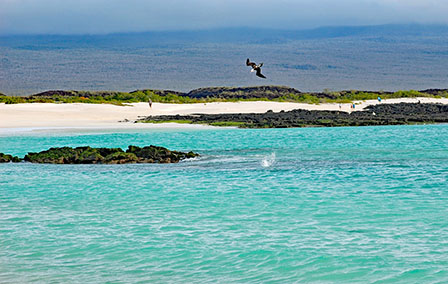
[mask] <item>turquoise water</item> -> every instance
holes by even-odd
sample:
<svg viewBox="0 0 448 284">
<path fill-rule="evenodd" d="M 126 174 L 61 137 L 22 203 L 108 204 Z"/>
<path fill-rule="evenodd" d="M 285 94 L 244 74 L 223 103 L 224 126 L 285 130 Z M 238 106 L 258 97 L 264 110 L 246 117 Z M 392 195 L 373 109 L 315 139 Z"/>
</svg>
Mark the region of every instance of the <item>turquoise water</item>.
<svg viewBox="0 0 448 284">
<path fill-rule="evenodd" d="M 193 150 L 202 154 L 202 158 L 169 165 L 136 164 L 132 165 L 72 165 L 0 164 L 0 283 L 7 283 L 146 283 L 349 283 L 448 283 L 448 125 L 246 130 L 235 129 L 122 131 L 118 132 L 64 132 L 6 136 L 0 136 L 0 151 L 22 156 L 29 151 L 39 151 L 54 146 L 92 146 L 125 147 L 130 144 L 142 146 L 153 144 L 177 150 Z"/>
</svg>

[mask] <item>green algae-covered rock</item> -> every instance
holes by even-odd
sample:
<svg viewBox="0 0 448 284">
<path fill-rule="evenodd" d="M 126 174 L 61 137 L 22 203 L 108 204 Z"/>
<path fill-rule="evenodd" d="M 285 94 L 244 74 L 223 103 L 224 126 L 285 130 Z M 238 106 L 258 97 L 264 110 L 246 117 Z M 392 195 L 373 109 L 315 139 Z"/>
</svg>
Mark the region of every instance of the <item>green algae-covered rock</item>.
<svg viewBox="0 0 448 284">
<path fill-rule="evenodd" d="M 92 164 L 101 163 L 104 161 L 104 157 L 100 154 L 99 150 L 94 148 L 88 147 L 87 147 L 80 149 L 81 148 L 76 148 L 77 154 L 77 159 L 76 163 L 87 164 Z"/>
<path fill-rule="evenodd" d="M 111 164 L 122 164 L 135 163 L 139 162 L 139 160 L 135 154 L 131 153 L 119 152 L 117 152 L 110 154 L 104 158 L 104 163 Z"/>
<path fill-rule="evenodd" d="M 171 151 L 166 148 L 152 145 L 151 146 L 141 147 L 134 146 L 130 145 L 126 152 L 135 154 L 142 162 L 153 163 L 153 162 L 158 163 L 176 163 L 183 159 L 192 158 L 199 156 L 198 154 L 191 152 L 186 153 L 177 151 Z"/>
<path fill-rule="evenodd" d="M 193 152 L 183 153 L 185 152 L 171 151 L 163 147 L 154 146 L 150 145 L 145 147 L 129 146 L 126 152 L 119 148 L 105 148 L 79 147 L 75 148 L 67 147 L 51 148 L 48 150 L 37 153 L 28 153 L 23 160 L 33 163 L 68 164 L 116 164 L 139 163 L 176 163 L 184 159 L 197 157 L 199 155 Z"/>
<path fill-rule="evenodd" d="M 58 148 L 51 148 L 48 150 L 37 153 L 29 152 L 24 158 L 24 160 L 29 162 L 36 163 L 40 163 L 63 164 L 67 164 L 76 163 L 78 157 L 76 149 L 69 147 L 62 147 Z"/>
<path fill-rule="evenodd" d="M 21 159 L 15 156 L 10 155 L 2 153 L 0 153 L 0 163 L 16 162 L 20 162 L 21 160 Z"/>
</svg>

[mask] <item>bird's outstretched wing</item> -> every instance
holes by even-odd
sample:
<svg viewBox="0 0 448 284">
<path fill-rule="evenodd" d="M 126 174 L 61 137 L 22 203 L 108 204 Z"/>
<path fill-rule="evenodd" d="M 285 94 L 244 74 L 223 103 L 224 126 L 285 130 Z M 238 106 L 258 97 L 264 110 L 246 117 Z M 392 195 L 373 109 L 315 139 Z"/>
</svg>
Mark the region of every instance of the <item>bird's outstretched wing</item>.
<svg viewBox="0 0 448 284">
<path fill-rule="evenodd" d="M 261 73 L 261 69 L 259 68 L 257 68 L 256 73 L 257 76 L 263 78 L 267 78 L 262 74 Z"/>
<path fill-rule="evenodd" d="M 250 61 L 249 58 L 247 58 L 246 63 L 247 66 L 251 66 L 253 68 L 257 65 L 255 63 Z"/>
<path fill-rule="evenodd" d="M 264 66 L 263 65 L 263 63 L 261 63 L 257 66 L 260 67 Z"/>
</svg>

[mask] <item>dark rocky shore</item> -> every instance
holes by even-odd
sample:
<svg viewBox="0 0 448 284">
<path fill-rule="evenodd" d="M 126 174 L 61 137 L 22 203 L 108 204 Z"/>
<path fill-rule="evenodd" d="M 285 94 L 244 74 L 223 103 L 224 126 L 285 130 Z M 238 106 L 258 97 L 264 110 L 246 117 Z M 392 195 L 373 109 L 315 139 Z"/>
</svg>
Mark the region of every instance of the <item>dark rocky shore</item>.
<svg viewBox="0 0 448 284">
<path fill-rule="evenodd" d="M 238 126 L 244 128 L 279 128 L 298 127 L 321 126 L 357 126 L 380 125 L 395 125 L 425 123 L 448 123 L 448 105 L 438 104 L 400 103 L 398 104 L 386 104 L 370 106 L 362 111 L 354 111 L 350 113 L 337 111 L 312 111 L 299 109 L 286 112 L 282 111 L 277 113 L 270 111 L 263 113 L 253 113 L 245 114 L 241 113 L 229 114 L 206 114 L 184 115 L 149 116 L 136 121 L 141 122 L 181 121 L 190 123 L 207 124 L 221 126 Z"/>
<path fill-rule="evenodd" d="M 120 148 L 103 148 L 81 147 L 73 148 L 69 147 L 51 148 L 48 150 L 37 153 L 29 153 L 22 159 L 0 153 L 0 162 L 16 162 L 25 161 L 33 163 L 66 164 L 117 164 L 140 163 L 176 163 L 182 160 L 199 156 L 199 154 L 192 152 L 184 153 L 186 152 L 171 151 L 165 148 L 151 145 L 146 147 L 128 146 L 128 150 L 124 151 Z"/>
</svg>

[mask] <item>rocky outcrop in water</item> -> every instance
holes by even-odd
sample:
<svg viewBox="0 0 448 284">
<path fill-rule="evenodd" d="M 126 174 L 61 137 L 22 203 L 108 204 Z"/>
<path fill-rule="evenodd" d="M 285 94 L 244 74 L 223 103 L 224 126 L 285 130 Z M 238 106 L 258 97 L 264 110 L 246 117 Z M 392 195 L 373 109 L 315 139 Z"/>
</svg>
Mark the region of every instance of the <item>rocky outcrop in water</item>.
<svg viewBox="0 0 448 284">
<path fill-rule="evenodd" d="M 386 104 L 371 106 L 367 107 L 364 111 L 355 111 L 350 113 L 337 111 L 312 111 L 299 109 L 286 112 L 282 111 L 277 113 L 270 111 L 263 113 L 208 114 L 160 116 L 151 116 L 144 118 L 138 121 L 145 122 L 180 121 L 189 121 L 193 123 L 216 125 L 237 125 L 244 128 L 278 128 L 297 127 L 320 126 L 356 126 L 379 125 L 393 125 L 423 123 L 448 123 L 448 105 L 435 104 L 401 103 L 399 104 Z"/>
<path fill-rule="evenodd" d="M 176 163 L 182 160 L 199 156 L 198 154 L 192 152 L 184 153 L 186 152 L 171 151 L 165 148 L 151 145 L 145 147 L 129 146 L 126 152 L 119 148 L 103 148 L 81 147 L 74 148 L 68 147 L 51 148 L 48 150 L 37 153 L 28 153 L 24 158 L 25 161 L 33 163 L 67 164 L 117 164 L 140 163 Z"/>
<path fill-rule="evenodd" d="M 21 159 L 15 156 L 10 155 L 2 153 L 0 153 L 0 163 L 16 162 L 20 162 L 21 160 Z"/>
</svg>

